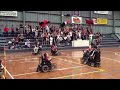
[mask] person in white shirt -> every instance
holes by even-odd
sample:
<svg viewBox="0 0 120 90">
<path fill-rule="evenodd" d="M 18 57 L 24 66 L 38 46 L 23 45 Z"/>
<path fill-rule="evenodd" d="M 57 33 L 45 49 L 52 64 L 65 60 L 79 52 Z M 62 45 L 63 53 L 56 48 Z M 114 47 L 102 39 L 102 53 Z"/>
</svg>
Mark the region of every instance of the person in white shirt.
<svg viewBox="0 0 120 90">
<path fill-rule="evenodd" d="M 81 31 L 82 30 L 78 31 L 78 34 L 80 40 L 81 38 Z"/>
<path fill-rule="evenodd" d="M 54 44 L 53 43 L 53 38 L 54 37 L 50 36 L 50 45 Z"/>
<path fill-rule="evenodd" d="M 34 26 L 33 25 L 32 32 L 33 36 L 35 36 L 35 30 L 36 30 Z"/>
<path fill-rule="evenodd" d="M 37 45 L 36 44 L 34 48 L 33 51 L 34 49 L 34 54 L 37 54 L 39 50 L 39 46 Z"/>
<path fill-rule="evenodd" d="M 39 37 L 38 36 L 38 30 L 36 28 L 35 33 L 35 38 Z"/>
<path fill-rule="evenodd" d="M 25 43 L 25 47 L 28 48 L 30 48 L 30 42 L 28 38 Z"/>
<path fill-rule="evenodd" d="M 50 31 L 48 25 L 46 25 L 46 30 L 49 34 L 49 32 Z"/>
</svg>

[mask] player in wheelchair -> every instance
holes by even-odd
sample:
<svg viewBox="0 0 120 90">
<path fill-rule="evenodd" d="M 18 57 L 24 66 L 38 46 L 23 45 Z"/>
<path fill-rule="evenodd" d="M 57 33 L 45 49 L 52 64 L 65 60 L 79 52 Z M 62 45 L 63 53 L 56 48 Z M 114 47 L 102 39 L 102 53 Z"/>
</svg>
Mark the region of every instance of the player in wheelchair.
<svg viewBox="0 0 120 90">
<path fill-rule="evenodd" d="M 35 55 L 40 54 L 42 51 L 42 46 L 36 45 L 35 45 L 33 49 L 33 50 L 32 54 Z"/>
<path fill-rule="evenodd" d="M 88 49 L 84 50 L 83 51 L 83 57 L 81 59 L 81 63 L 83 64 L 87 64 L 90 54 L 92 50 L 91 45 L 90 45 Z"/>
<path fill-rule="evenodd" d="M 36 71 L 38 72 L 39 71 L 43 72 L 47 72 L 52 70 L 55 69 L 56 66 L 55 63 L 50 62 L 52 61 L 51 57 L 50 59 L 48 53 L 44 53 L 43 57 L 42 55 L 41 57 L 41 61 L 38 66 Z"/>
<path fill-rule="evenodd" d="M 51 48 L 51 53 L 53 56 L 57 56 L 60 55 L 60 52 L 58 52 L 57 47 L 54 45 L 52 45 Z"/>
<path fill-rule="evenodd" d="M 97 46 L 93 45 L 93 46 L 85 51 L 81 60 L 81 62 L 82 64 L 86 64 L 90 66 L 97 67 L 101 66 L 100 65 L 101 58 L 100 57 L 101 53 L 99 48 Z"/>
</svg>

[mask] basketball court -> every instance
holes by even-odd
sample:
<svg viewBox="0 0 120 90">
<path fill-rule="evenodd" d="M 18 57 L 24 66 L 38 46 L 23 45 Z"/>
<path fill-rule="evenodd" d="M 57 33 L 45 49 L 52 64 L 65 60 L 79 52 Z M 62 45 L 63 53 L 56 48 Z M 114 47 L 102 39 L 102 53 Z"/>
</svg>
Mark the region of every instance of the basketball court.
<svg viewBox="0 0 120 90">
<path fill-rule="evenodd" d="M 32 55 L 32 53 L 31 52 L 15 53 L 7 54 L 6 57 L 6 74 L 7 72 L 6 78 L 9 79 L 119 79 L 120 77 L 120 48 L 118 47 L 108 47 L 106 48 L 101 48 L 101 67 L 96 68 L 81 64 L 80 61 L 81 56 L 82 58 L 83 53 L 81 49 L 80 49 L 60 50 L 61 54 L 60 56 L 50 56 L 53 60 L 51 61 L 57 64 L 57 68 L 55 70 L 48 72 L 44 73 L 40 72 L 36 72 L 36 69 L 39 63 L 39 58 L 38 54 L 37 56 Z M 47 52 L 50 54 L 50 51 L 42 51 L 44 52 L 42 53 Z M 0 56 L 2 57 L 3 55 L 1 54 Z"/>
</svg>

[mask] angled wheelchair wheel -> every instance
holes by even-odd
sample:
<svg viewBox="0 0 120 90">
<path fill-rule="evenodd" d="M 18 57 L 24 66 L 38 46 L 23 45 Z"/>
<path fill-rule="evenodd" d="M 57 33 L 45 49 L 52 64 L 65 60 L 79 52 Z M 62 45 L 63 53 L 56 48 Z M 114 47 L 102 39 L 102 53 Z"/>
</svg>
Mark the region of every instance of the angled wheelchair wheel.
<svg viewBox="0 0 120 90">
<path fill-rule="evenodd" d="M 42 66 L 42 72 L 48 72 L 49 71 L 49 67 L 47 65 L 43 65 L 45 66 Z"/>
</svg>

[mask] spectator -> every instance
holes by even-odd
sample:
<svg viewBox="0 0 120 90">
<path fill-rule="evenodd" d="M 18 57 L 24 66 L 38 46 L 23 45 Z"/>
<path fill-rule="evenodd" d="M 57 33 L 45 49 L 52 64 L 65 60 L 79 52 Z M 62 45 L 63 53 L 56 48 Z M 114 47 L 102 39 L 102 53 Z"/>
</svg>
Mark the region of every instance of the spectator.
<svg viewBox="0 0 120 90">
<path fill-rule="evenodd" d="M 19 38 L 20 40 L 18 41 L 23 42 L 24 41 L 24 37 L 22 33 Z"/>
<path fill-rule="evenodd" d="M 12 41 L 10 39 L 8 42 L 8 48 L 11 49 L 12 45 Z"/>
<path fill-rule="evenodd" d="M 53 38 L 54 37 L 50 36 L 50 40 L 48 41 L 50 41 L 50 45 L 54 44 L 53 43 Z"/>
<path fill-rule="evenodd" d="M 39 37 L 38 36 L 38 30 L 36 28 L 35 33 L 35 38 Z"/>
<path fill-rule="evenodd" d="M 24 28 L 22 24 L 20 24 L 20 26 L 19 30 L 20 34 L 24 34 Z"/>
<path fill-rule="evenodd" d="M 33 26 L 32 31 L 32 36 L 35 37 L 35 29 L 36 31 L 35 26 Z"/>
<path fill-rule="evenodd" d="M 11 30 L 11 34 L 14 38 L 14 28 L 12 24 Z"/>
<path fill-rule="evenodd" d="M 7 24 L 4 29 L 5 37 L 8 37 L 8 33 L 9 29 L 7 26 Z"/>
<path fill-rule="evenodd" d="M 102 42 L 102 35 L 99 31 L 98 33 L 99 37 L 99 44 L 103 43 Z"/>
<path fill-rule="evenodd" d="M 79 30 L 78 33 L 78 38 L 81 39 L 81 30 Z"/>
<path fill-rule="evenodd" d="M 25 48 L 30 48 L 30 40 L 28 38 L 25 42 Z"/>
</svg>

